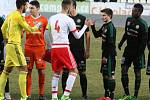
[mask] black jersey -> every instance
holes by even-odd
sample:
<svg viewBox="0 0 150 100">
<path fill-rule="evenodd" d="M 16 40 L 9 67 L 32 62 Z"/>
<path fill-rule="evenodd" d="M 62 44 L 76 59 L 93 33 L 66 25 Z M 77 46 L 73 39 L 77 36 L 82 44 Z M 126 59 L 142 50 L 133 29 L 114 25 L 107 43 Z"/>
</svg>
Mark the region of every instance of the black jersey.
<svg viewBox="0 0 150 100">
<path fill-rule="evenodd" d="M 4 42 L 3 41 L 3 37 L 1 29 L 2 25 L 4 21 L 4 20 L 1 16 L 0 18 L 0 43 Z"/>
<path fill-rule="evenodd" d="M 132 54 L 138 55 L 138 56 L 142 54 L 142 52 L 143 54 L 146 46 L 148 35 L 148 26 L 146 22 L 142 19 L 140 18 L 136 19 L 132 17 L 128 17 L 126 21 L 125 30 L 125 32 L 121 41 L 122 42 L 126 40 L 127 40 L 127 45 L 125 50 L 129 51 L 127 52 L 132 52 Z"/>
<path fill-rule="evenodd" d="M 4 20 L 1 16 L 0 18 L 0 63 L 2 63 L 3 58 L 3 54 L 4 44 L 3 37 L 1 29 L 2 25 L 4 21 Z"/>
<path fill-rule="evenodd" d="M 115 44 L 116 40 L 116 28 L 115 28 L 113 23 L 112 22 L 111 20 L 109 23 L 103 24 L 103 26 L 98 30 L 100 31 L 96 31 L 95 28 L 95 26 L 93 25 L 91 26 L 92 30 L 93 33 L 95 38 L 102 37 L 102 46 L 103 56 L 108 57 L 108 55 L 112 54 L 110 55 L 116 55 L 116 48 Z"/>
<path fill-rule="evenodd" d="M 71 50 L 84 50 L 84 35 L 82 35 L 80 39 L 76 39 L 72 33 L 69 34 L 69 38 L 70 46 Z M 86 18 L 86 17 L 80 14 L 75 15 L 77 16 L 69 16 L 75 21 L 77 30 L 81 30 L 84 25 Z M 89 28 L 87 28 L 86 31 L 87 33 L 89 30 Z"/>
</svg>

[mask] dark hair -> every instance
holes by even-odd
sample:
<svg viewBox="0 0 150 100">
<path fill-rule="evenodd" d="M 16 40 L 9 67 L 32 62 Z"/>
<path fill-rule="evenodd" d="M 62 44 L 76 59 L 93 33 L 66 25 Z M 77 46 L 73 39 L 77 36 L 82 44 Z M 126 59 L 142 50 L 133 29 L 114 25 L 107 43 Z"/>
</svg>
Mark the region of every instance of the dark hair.
<svg viewBox="0 0 150 100">
<path fill-rule="evenodd" d="M 102 9 L 101 12 L 105 13 L 112 18 L 113 17 L 113 13 L 112 9 L 108 8 L 104 8 L 106 9 Z"/>
<path fill-rule="evenodd" d="M 73 5 L 75 8 L 75 10 L 77 5 L 76 0 L 72 0 Z"/>
<path fill-rule="evenodd" d="M 139 3 L 136 3 L 133 7 L 138 9 L 140 13 L 141 12 L 142 14 L 144 7 L 143 9 L 143 5 Z"/>
<path fill-rule="evenodd" d="M 30 2 L 30 4 L 36 6 L 36 8 L 40 8 L 40 3 L 36 0 L 34 0 Z"/>
<path fill-rule="evenodd" d="M 72 1 L 73 0 L 63 0 L 62 3 L 62 8 L 66 10 L 67 8 L 68 10 L 67 6 L 70 5 L 71 5 Z"/>
<path fill-rule="evenodd" d="M 26 5 L 26 2 L 29 2 L 29 0 L 16 0 L 16 5 L 17 9 L 20 9 L 22 5 Z"/>
</svg>

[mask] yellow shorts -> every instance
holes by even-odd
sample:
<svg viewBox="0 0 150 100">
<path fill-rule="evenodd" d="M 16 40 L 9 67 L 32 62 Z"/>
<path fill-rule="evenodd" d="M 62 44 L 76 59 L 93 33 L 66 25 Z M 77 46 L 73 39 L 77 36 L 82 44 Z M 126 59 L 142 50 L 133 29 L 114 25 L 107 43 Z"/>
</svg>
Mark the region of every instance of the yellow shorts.
<svg viewBox="0 0 150 100">
<path fill-rule="evenodd" d="M 8 43 L 6 46 L 6 54 L 5 65 L 3 66 L 9 67 L 16 66 L 16 67 L 20 66 L 24 66 L 27 65 L 25 57 L 23 52 L 22 49 L 21 45 L 11 44 Z"/>
</svg>

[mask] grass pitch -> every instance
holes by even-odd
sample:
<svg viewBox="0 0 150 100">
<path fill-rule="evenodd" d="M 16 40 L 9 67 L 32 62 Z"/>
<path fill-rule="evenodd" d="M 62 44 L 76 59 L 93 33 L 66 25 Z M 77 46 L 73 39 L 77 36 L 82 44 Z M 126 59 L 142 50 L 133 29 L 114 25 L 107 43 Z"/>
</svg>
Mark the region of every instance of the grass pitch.
<svg viewBox="0 0 150 100">
<path fill-rule="evenodd" d="M 101 74 L 99 72 L 100 67 L 101 49 L 101 40 L 100 38 L 96 39 L 94 38 L 92 32 L 91 34 L 91 42 L 90 57 L 87 61 L 87 70 L 88 88 L 88 92 L 89 100 L 95 100 L 101 96 L 103 96 L 104 92 L 102 78 Z M 116 100 L 119 96 L 124 94 L 123 88 L 121 82 L 121 73 L 120 69 L 121 65 L 120 66 L 120 61 L 125 45 L 126 44 L 124 44 L 121 51 L 120 52 L 117 48 L 117 55 L 116 60 L 117 58 L 116 73 L 115 75 L 116 79 L 116 89 L 115 94 Z M 12 96 L 13 100 L 20 100 L 20 94 L 18 82 L 18 71 L 15 69 L 14 69 L 10 76 L 10 92 Z M 141 85 L 139 93 L 139 97 L 138 100 L 150 100 L 150 95 L 148 87 L 148 80 L 150 77 L 145 75 L 145 69 L 143 69 L 142 72 L 142 78 Z M 45 89 L 45 95 L 47 99 L 48 100 L 52 99 L 51 98 L 51 79 L 52 75 L 51 66 L 50 64 L 47 64 L 47 67 L 45 71 L 46 76 Z M 37 71 L 35 68 L 32 73 L 32 95 L 32 100 L 38 100 L 38 76 Z M 79 80 L 79 76 L 78 76 L 72 91 L 71 96 L 72 100 L 82 100 L 81 95 L 81 90 Z M 130 92 L 132 96 L 134 92 L 134 79 L 133 65 L 129 70 L 130 88 Z M 117 28 L 117 39 L 116 46 L 122 37 L 123 33 L 123 28 Z M 59 86 L 59 97 L 61 96 L 62 92 L 60 81 Z M 146 55 L 146 60 L 147 58 L 148 52 L 146 49 L 145 53 Z M 147 60 L 146 61 L 147 63 Z"/>
</svg>

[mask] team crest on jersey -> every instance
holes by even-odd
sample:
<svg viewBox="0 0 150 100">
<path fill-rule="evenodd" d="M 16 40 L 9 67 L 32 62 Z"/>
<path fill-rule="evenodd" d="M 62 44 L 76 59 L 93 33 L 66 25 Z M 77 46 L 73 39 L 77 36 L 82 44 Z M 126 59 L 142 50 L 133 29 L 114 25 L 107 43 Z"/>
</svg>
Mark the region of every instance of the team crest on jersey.
<svg viewBox="0 0 150 100">
<path fill-rule="evenodd" d="M 80 23 L 81 21 L 81 19 L 77 19 L 77 23 Z"/>
<path fill-rule="evenodd" d="M 136 29 L 139 29 L 139 25 L 136 25 Z"/>
<path fill-rule="evenodd" d="M 131 22 L 128 21 L 127 25 L 130 25 Z"/>
</svg>

